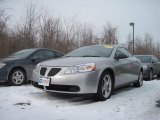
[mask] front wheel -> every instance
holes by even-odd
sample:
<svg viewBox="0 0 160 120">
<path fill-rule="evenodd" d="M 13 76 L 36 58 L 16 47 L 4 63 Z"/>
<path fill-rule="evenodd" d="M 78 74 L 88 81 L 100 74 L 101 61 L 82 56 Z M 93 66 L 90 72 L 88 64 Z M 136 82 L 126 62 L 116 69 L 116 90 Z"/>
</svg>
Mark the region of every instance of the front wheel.
<svg viewBox="0 0 160 120">
<path fill-rule="evenodd" d="M 101 77 L 99 83 L 97 92 L 96 96 L 98 100 L 103 101 L 109 98 L 111 95 L 113 87 L 113 78 L 109 72 L 104 72 Z"/>
<path fill-rule="evenodd" d="M 14 69 L 16 70 L 12 70 L 9 76 L 9 84 L 13 86 L 19 86 L 25 83 L 26 79 L 26 75 L 24 71 L 20 69 Z"/>
<path fill-rule="evenodd" d="M 143 84 L 143 73 L 144 72 L 140 71 L 137 82 L 133 84 L 135 88 L 136 87 L 141 87 Z"/>
</svg>

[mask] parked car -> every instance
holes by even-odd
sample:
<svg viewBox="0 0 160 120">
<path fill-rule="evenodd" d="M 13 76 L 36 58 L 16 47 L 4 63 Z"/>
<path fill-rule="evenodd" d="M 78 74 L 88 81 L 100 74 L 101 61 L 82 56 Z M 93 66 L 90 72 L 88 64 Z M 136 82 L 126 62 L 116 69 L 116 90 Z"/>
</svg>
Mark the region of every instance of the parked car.
<svg viewBox="0 0 160 120">
<path fill-rule="evenodd" d="M 145 80 L 152 80 L 153 78 L 153 76 L 158 75 L 156 76 L 160 77 L 160 61 L 155 57 L 157 56 L 151 55 L 135 55 L 136 59 L 137 58 L 142 62 L 143 66 L 143 69 L 144 73 L 143 71 L 143 76 Z"/>
<path fill-rule="evenodd" d="M 32 72 L 35 67 L 38 63 L 43 61 L 46 60 L 54 58 L 58 58 L 62 56 L 63 56 L 63 54 L 57 51 L 43 48 L 35 48 L 33 49 L 27 49 L 19 51 L 15 53 L 14 53 L 6 58 L 0 59 L 0 82 L 7 82 L 11 85 L 16 86 L 22 85 L 24 83 L 28 80 L 30 80 Z"/>
<path fill-rule="evenodd" d="M 64 57 L 54 60 L 50 60 L 43 62 L 39 63 L 33 71 L 32 77 L 33 85 L 36 87 L 43 87 L 45 91 L 52 92 L 64 93 L 77 94 L 82 94 L 95 93 L 98 100 L 105 100 L 111 96 L 112 90 L 121 86 L 133 83 L 135 87 L 140 87 L 143 83 L 143 69 L 140 62 L 137 58 L 133 57 L 131 53 L 127 51 L 127 49 L 121 46 L 115 45 L 94 45 L 92 46 L 88 46 L 77 49 L 69 53 Z"/>
</svg>

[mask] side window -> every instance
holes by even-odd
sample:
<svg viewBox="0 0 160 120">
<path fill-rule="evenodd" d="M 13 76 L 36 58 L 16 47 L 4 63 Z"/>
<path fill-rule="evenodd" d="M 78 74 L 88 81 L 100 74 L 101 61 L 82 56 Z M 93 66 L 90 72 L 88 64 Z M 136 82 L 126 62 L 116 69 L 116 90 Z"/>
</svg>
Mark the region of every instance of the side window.
<svg viewBox="0 0 160 120">
<path fill-rule="evenodd" d="M 50 59 L 55 57 L 55 55 L 53 51 L 47 50 L 41 50 L 37 52 L 32 56 L 36 57 L 41 60 L 45 60 Z"/>
<path fill-rule="evenodd" d="M 129 51 L 125 49 L 125 50 L 128 55 L 128 57 L 132 57 L 133 56 Z"/>
<path fill-rule="evenodd" d="M 125 56 L 128 58 L 128 57 L 132 57 L 132 55 L 124 48 L 118 48 L 116 52 L 116 55 Z"/>
</svg>

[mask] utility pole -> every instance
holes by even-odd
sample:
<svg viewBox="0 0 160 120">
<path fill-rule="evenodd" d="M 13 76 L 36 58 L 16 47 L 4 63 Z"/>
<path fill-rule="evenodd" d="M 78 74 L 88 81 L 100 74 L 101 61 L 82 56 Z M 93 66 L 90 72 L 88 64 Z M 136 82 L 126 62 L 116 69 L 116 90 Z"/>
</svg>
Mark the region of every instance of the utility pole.
<svg viewBox="0 0 160 120">
<path fill-rule="evenodd" d="M 132 26 L 133 30 L 133 56 L 134 54 L 134 29 L 135 23 L 134 22 L 130 22 L 130 26 Z"/>
</svg>

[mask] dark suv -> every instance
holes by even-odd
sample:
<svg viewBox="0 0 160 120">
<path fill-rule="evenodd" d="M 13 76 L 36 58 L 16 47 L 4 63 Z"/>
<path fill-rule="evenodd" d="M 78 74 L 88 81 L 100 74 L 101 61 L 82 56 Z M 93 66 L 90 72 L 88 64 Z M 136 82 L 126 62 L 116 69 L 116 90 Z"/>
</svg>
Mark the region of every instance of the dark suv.
<svg viewBox="0 0 160 120">
<path fill-rule="evenodd" d="M 157 77 L 160 77 L 160 61 L 155 57 L 157 56 L 151 55 L 135 55 L 135 57 L 139 59 L 142 63 L 143 67 L 143 72 L 144 70 L 143 75 L 144 79 L 147 80 L 152 80 L 153 78 L 153 76 L 157 75 Z"/>
</svg>

